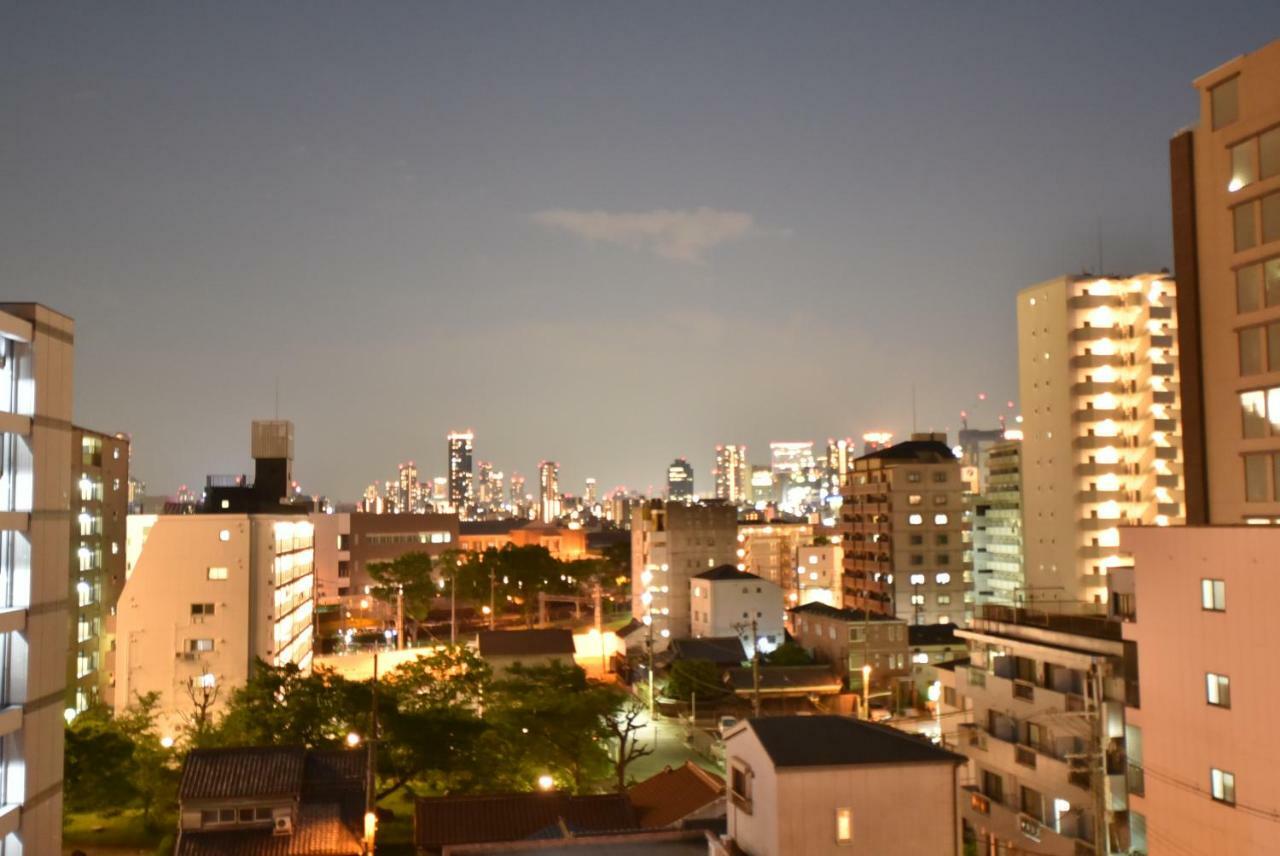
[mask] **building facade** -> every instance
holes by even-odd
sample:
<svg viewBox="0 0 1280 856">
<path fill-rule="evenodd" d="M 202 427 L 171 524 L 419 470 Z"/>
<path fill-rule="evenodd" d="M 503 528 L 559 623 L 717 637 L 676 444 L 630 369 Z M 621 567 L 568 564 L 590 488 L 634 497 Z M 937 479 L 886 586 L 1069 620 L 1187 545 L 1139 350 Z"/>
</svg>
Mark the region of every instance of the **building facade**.
<svg viewBox="0 0 1280 856">
<path fill-rule="evenodd" d="M 802 545 L 797 548 L 798 586 L 795 605 L 803 605 L 814 601 L 837 607 L 842 602 L 843 548 L 839 542 Z"/>
<path fill-rule="evenodd" d="M 697 574 L 720 565 L 736 565 L 737 531 L 736 509 L 729 504 L 712 502 L 693 504 L 653 500 L 633 508 L 631 522 L 632 564 L 632 615 L 653 627 L 655 637 L 662 639 L 687 637 L 691 632 L 690 579 Z"/>
<path fill-rule="evenodd" d="M 668 499 L 675 501 L 690 502 L 695 499 L 694 478 L 694 469 L 685 458 L 677 458 L 669 465 L 667 471 L 667 491 Z"/>
<path fill-rule="evenodd" d="M 785 609 L 783 593 L 779 586 L 754 574 L 743 572 L 730 565 L 723 565 L 692 576 L 690 582 L 691 633 L 694 638 L 722 638 L 736 635 L 741 639 L 748 658 L 754 657 L 757 648 L 766 655 L 785 641 Z"/>
<path fill-rule="evenodd" d="M 220 711 L 234 689 L 244 684 L 256 659 L 276 666 L 293 663 L 309 671 L 313 645 L 314 527 L 305 515 L 136 515 L 129 517 L 128 576 L 118 604 L 115 708 L 118 713 L 149 691 L 158 693 L 157 719 L 169 734 L 202 707 Z"/>
<path fill-rule="evenodd" d="M 796 641 L 818 660 L 833 665 L 851 691 L 862 694 L 863 666 L 870 665 L 869 682 L 872 693 L 894 694 L 896 683 L 912 674 L 908 656 L 908 626 L 905 621 L 879 613 L 838 608 L 818 603 L 811 603 L 790 610 L 792 631 Z"/>
<path fill-rule="evenodd" d="M 558 485 L 558 463 L 551 461 L 542 461 L 539 465 L 540 508 L 539 515 L 540 522 L 551 523 L 559 519 L 561 512 L 561 496 Z"/>
<path fill-rule="evenodd" d="M 843 595 L 845 608 L 867 609 L 902 618 L 914 624 L 946 622 L 963 623 L 970 611 L 971 589 L 965 559 L 965 497 L 959 462 L 941 434 L 915 434 L 912 439 L 857 458 L 848 480 L 842 512 L 844 560 Z"/>
<path fill-rule="evenodd" d="M 751 522 L 739 521 L 738 530 L 737 567 L 770 581 L 780 588 L 790 603 L 798 603 L 801 580 L 798 556 L 801 547 L 811 545 L 814 539 L 814 527 L 811 523 L 779 520 Z"/>
<path fill-rule="evenodd" d="M 1061 277 L 1023 290 L 1018 296 L 1019 382 L 1024 421 L 1021 468 L 1025 550 L 1025 602 L 1104 603 L 1108 571 L 1129 563 L 1119 548 L 1119 527 L 1130 525 L 1175 525 L 1183 522 L 1183 503 L 1177 331 L 1173 281 L 1166 273 L 1117 278 L 1084 276 Z"/>
<path fill-rule="evenodd" d="M 361 512 L 337 512 L 332 514 L 314 513 L 308 517 L 314 528 L 316 601 L 322 604 L 338 602 L 341 598 L 367 596 L 375 584 L 368 570 L 369 564 L 391 561 L 409 553 L 420 552 L 436 557 L 449 550 L 462 549 L 459 520 L 456 514 L 380 514 Z"/>
<path fill-rule="evenodd" d="M 748 504 L 751 500 L 750 479 L 750 465 L 747 458 L 746 446 L 735 444 L 725 444 L 716 446 L 715 463 L 713 473 L 715 498 L 736 505 Z"/>
<path fill-rule="evenodd" d="M 0 680 L 3 708 L 0 712 L 0 855 L 5 856 L 59 851 L 61 839 L 65 684 L 66 680 L 70 537 L 72 522 L 72 411 L 75 326 L 71 319 L 39 304 L 0 304 L 0 424 L 6 463 L 0 475 L 0 523 L 5 547 L 0 553 L 0 570 L 7 582 L 0 592 Z"/>
<path fill-rule="evenodd" d="M 984 454 L 980 480 L 985 492 L 972 498 L 972 528 L 971 549 L 975 602 L 1015 605 L 1024 586 L 1023 560 L 1024 556 L 1021 463 L 1022 449 L 1020 440 L 1005 440 L 990 447 Z"/>
<path fill-rule="evenodd" d="M 452 510 L 465 520 L 470 516 L 475 502 L 473 456 L 474 433 L 470 431 L 449 432 L 447 437 L 448 471 L 448 499 Z"/>
<path fill-rule="evenodd" d="M 66 711 L 80 713 L 96 702 L 113 704 L 115 620 L 116 605 L 125 581 L 125 555 L 127 542 L 129 441 L 125 435 L 106 434 L 74 426 L 71 433 L 71 494 L 77 517 L 71 528 L 69 563 L 73 611 L 69 623 L 69 654 L 67 664 Z"/>
</svg>

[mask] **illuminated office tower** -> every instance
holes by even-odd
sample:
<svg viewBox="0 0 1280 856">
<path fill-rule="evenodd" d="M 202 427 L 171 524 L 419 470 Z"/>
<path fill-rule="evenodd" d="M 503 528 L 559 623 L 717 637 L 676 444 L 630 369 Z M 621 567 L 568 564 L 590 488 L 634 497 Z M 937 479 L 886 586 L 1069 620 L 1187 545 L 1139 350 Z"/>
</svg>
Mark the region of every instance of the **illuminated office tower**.
<svg viewBox="0 0 1280 856">
<path fill-rule="evenodd" d="M 667 479 L 668 498 L 674 501 L 690 502 L 695 498 L 694 487 L 694 472 L 692 467 L 685 458 L 678 458 L 671 463 L 668 468 Z"/>
<path fill-rule="evenodd" d="M 592 510 L 596 506 L 598 497 L 597 486 L 597 480 L 589 476 L 585 481 L 583 501 L 585 506 L 588 510 Z"/>
<path fill-rule="evenodd" d="M 542 461 L 539 465 L 540 497 L 540 522 L 548 523 L 556 521 L 559 517 L 561 512 L 561 497 L 558 486 L 558 463 L 551 461 Z"/>
<path fill-rule="evenodd" d="M 747 451 L 745 445 L 725 444 L 716 446 L 715 467 L 713 473 L 714 478 L 715 498 L 735 504 L 745 504 L 751 502 L 750 477 L 750 468 L 747 458 Z"/>
<path fill-rule="evenodd" d="M 525 477 L 514 471 L 509 481 L 509 501 L 512 514 L 517 517 L 529 518 L 529 508 L 525 493 Z"/>
<path fill-rule="evenodd" d="M 828 439 L 827 444 L 826 465 L 830 486 L 836 494 L 845 483 L 849 472 L 852 468 L 852 462 L 857 456 L 856 443 L 850 438 L 842 439 Z"/>
<path fill-rule="evenodd" d="M 0 565 L 0 684 L 4 689 L 4 733 L 0 740 L 0 781 L 3 785 L 0 833 L 5 853 L 61 853 L 64 725 L 63 704 L 66 676 L 70 531 L 76 520 L 71 517 L 72 403 L 74 321 L 39 304 L 0 304 L 0 425 L 7 457 L 0 478 L 0 530 L 4 530 Z"/>
<path fill-rule="evenodd" d="M 377 486 L 376 483 L 368 486 L 363 493 L 362 510 L 366 512 L 372 512 L 380 510 L 381 504 Z"/>
<path fill-rule="evenodd" d="M 863 455 L 887 448 L 891 445 L 894 436 L 892 432 L 884 431 L 873 431 L 862 434 L 863 446 Z"/>
<path fill-rule="evenodd" d="M 751 501 L 758 508 L 777 501 L 777 485 L 773 471 L 767 466 L 751 466 Z"/>
<path fill-rule="evenodd" d="M 770 442 L 770 448 L 772 469 L 775 475 L 791 474 L 805 474 L 814 468 L 815 464 L 812 441 L 804 442 Z"/>
<path fill-rule="evenodd" d="M 397 506 L 402 513 L 415 513 L 421 500 L 417 468 L 412 460 L 407 463 L 399 465 L 398 480 Z"/>
<path fill-rule="evenodd" d="M 772 468 L 778 497 L 779 507 L 791 513 L 804 514 L 816 506 L 820 487 L 820 480 L 813 452 L 813 441 L 800 442 L 770 442 Z"/>
<path fill-rule="evenodd" d="M 473 447 L 474 435 L 470 430 L 465 432 L 451 432 L 448 436 L 448 500 L 454 511 L 464 520 L 470 515 L 474 501 Z"/>
<path fill-rule="evenodd" d="M 383 486 L 383 494 L 384 506 L 386 513 L 395 513 L 401 510 L 398 503 L 398 495 L 399 493 L 398 482 L 384 481 Z"/>
<path fill-rule="evenodd" d="M 503 476 L 501 472 L 495 472 L 491 462 L 478 461 L 477 468 L 476 506 L 475 513 L 477 518 L 483 519 L 496 516 L 503 504 L 502 487 Z"/>
<path fill-rule="evenodd" d="M 1020 396 L 1024 409 L 1022 460 L 1026 601 L 1074 603 L 1087 612 L 1106 601 L 1108 570 L 1131 563 L 1121 551 L 1118 527 L 1129 525 L 1166 525 L 1183 523 L 1179 378 L 1174 284 L 1167 274 L 1146 274 L 1132 277 L 1065 276 L 1023 290 L 1017 297 Z"/>
</svg>

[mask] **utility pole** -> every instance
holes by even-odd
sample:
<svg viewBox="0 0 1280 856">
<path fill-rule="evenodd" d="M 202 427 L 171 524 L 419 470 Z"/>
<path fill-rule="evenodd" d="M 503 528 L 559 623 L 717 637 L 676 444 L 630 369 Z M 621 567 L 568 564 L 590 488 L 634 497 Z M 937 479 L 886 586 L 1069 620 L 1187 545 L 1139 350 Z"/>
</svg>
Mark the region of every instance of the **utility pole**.
<svg viewBox="0 0 1280 856">
<path fill-rule="evenodd" d="M 456 578 L 458 566 L 462 560 L 458 560 L 451 572 L 450 585 L 450 645 L 456 645 L 457 639 L 456 632 L 457 628 L 456 617 Z"/>
<path fill-rule="evenodd" d="M 871 674 L 869 656 L 869 608 L 864 602 L 863 617 L 863 662 L 861 671 L 862 679 L 862 694 L 863 720 L 869 720 L 870 676 Z"/>
<path fill-rule="evenodd" d="M 404 614 L 403 591 L 403 583 L 397 587 L 396 604 L 396 645 L 397 649 L 404 649 Z"/>
<path fill-rule="evenodd" d="M 363 852 L 368 856 L 374 855 L 377 820 L 376 807 L 376 745 L 378 724 L 377 708 L 378 655 L 375 647 L 373 658 L 373 674 L 371 686 L 370 735 L 367 744 L 367 754 L 366 812 L 364 819 L 364 845 Z"/>
<path fill-rule="evenodd" d="M 753 691 L 753 717 L 760 718 L 760 654 L 757 629 L 757 622 L 754 617 L 751 622 L 752 642 L 753 648 L 752 669 Z"/>
<path fill-rule="evenodd" d="M 649 718 L 651 723 L 653 723 L 654 715 L 654 670 L 653 647 L 653 626 L 651 617 L 648 627 L 646 639 L 648 684 Z M 656 723 L 655 726 L 655 737 L 656 735 Z"/>
<path fill-rule="evenodd" d="M 594 627 L 600 646 L 602 677 L 608 672 L 603 631 L 602 600 L 602 591 L 600 583 L 596 581 L 593 587 Z"/>
<path fill-rule="evenodd" d="M 490 594 L 489 629 L 493 630 L 495 627 L 496 607 L 495 609 L 496 587 L 496 571 L 491 567 L 489 576 L 490 578 Z"/>
</svg>

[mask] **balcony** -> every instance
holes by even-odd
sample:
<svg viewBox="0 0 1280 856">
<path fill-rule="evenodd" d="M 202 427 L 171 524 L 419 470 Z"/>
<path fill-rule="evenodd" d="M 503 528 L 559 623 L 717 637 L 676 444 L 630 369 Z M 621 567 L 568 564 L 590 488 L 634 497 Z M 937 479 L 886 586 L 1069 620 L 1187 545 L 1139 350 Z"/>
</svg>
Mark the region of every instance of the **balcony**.
<svg viewBox="0 0 1280 856">
<path fill-rule="evenodd" d="M 1037 767 L 1036 760 L 1037 756 L 1035 750 L 1029 747 L 1021 745 L 1016 745 L 1014 749 L 1014 759 L 1017 764 L 1033 769 Z"/>
<path fill-rule="evenodd" d="M 1172 405 L 1176 403 L 1176 393 L 1172 390 L 1155 390 L 1152 394 L 1153 403 Z"/>
<path fill-rule="evenodd" d="M 1172 306 L 1151 306 L 1148 311 L 1150 319 L 1159 320 L 1170 320 L 1172 317 Z"/>
<path fill-rule="evenodd" d="M 1027 681 L 1015 679 L 1012 684 L 1012 698 L 1030 702 L 1034 701 L 1036 688 L 1035 684 Z"/>
<path fill-rule="evenodd" d="M 1083 369 L 1101 368 L 1108 366 L 1114 367 L 1122 364 L 1122 357 L 1118 354 L 1107 355 L 1091 354 L 1081 354 L 1070 357 L 1070 368 Z"/>
<path fill-rule="evenodd" d="M 1069 338 L 1074 341 L 1094 341 L 1102 339 L 1121 338 L 1121 330 L 1116 326 L 1100 327 L 1090 326 L 1086 325 L 1071 330 Z"/>
<path fill-rule="evenodd" d="M 1071 388 L 1072 393 L 1077 396 L 1088 396 L 1099 395 L 1107 393 L 1120 395 L 1127 392 L 1126 384 L 1119 381 L 1107 382 L 1086 381 L 1073 384 Z"/>
<path fill-rule="evenodd" d="M 1108 420 L 1127 421 L 1128 417 L 1125 411 L 1121 409 L 1114 409 L 1086 408 L 1073 413 L 1073 419 L 1078 422 L 1094 423 Z"/>
<path fill-rule="evenodd" d="M 1121 295 L 1109 295 L 1081 294 L 1068 297 L 1068 307 L 1074 309 L 1091 309 L 1105 306 L 1113 308 L 1121 308 L 1123 304 L 1123 299 Z"/>
<path fill-rule="evenodd" d="M 966 821 L 982 835 L 986 835 L 1012 845 L 1008 852 L 1044 854 L 1048 856 L 1079 856 L 1083 853 L 1093 856 L 1087 842 L 1057 832 L 1034 817 L 1002 803 L 997 796 L 982 793 L 976 785 L 962 786 L 960 797 L 961 811 Z M 1072 812 L 1070 817 L 1065 817 L 1064 830 L 1082 826 Z M 1083 844 L 1086 848 L 1083 852 L 1077 848 Z"/>
</svg>

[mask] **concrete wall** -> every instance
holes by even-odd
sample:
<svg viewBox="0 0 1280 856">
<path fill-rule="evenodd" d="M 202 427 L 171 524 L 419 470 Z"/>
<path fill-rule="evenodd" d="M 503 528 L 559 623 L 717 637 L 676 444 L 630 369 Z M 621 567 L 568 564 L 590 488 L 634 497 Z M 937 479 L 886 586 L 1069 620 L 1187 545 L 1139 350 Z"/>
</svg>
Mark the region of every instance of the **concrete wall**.
<svg viewBox="0 0 1280 856">
<path fill-rule="evenodd" d="M 736 635 L 743 639 L 747 657 L 753 656 L 754 646 L 749 625 L 752 620 L 756 620 L 756 635 L 761 641 L 763 650 L 772 650 L 784 641 L 785 607 L 782 590 L 778 585 L 763 579 L 707 580 L 695 577 L 689 581 L 691 604 L 691 630 L 694 637 L 720 637 Z"/>
</svg>

